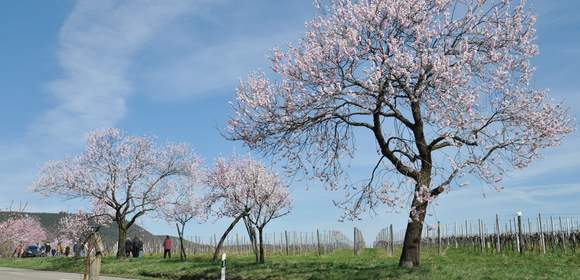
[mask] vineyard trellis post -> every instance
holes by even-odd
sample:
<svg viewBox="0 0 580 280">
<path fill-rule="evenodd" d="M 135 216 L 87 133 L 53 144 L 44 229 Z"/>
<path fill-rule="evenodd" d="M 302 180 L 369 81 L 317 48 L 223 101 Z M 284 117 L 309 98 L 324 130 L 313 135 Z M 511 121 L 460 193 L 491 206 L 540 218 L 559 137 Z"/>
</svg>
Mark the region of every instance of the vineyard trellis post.
<svg viewBox="0 0 580 280">
<path fill-rule="evenodd" d="M 484 234 L 483 221 L 480 219 L 478 219 L 478 223 L 480 236 L 480 249 L 481 253 L 485 253 L 485 238 Z"/>
<path fill-rule="evenodd" d="M 389 229 L 389 256 L 391 256 L 392 257 L 394 253 L 394 241 L 393 230 L 393 226 L 394 225 L 390 224 Z"/>
<path fill-rule="evenodd" d="M 522 212 L 517 212 L 517 216 L 518 234 L 518 249 L 519 253 L 523 253 L 523 244 L 522 223 L 522 219 L 521 221 L 522 216 Z"/>
<path fill-rule="evenodd" d="M 559 234 L 562 240 L 562 247 L 564 252 L 566 252 L 565 232 L 563 229 L 562 224 L 562 217 L 559 217 Z"/>
<path fill-rule="evenodd" d="M 438 250 L 438 254 L 441 255 L 441 228 L 440 221 L 437 221 L 437 238 Z"/>
<path fill-rule="evenodd" d="M 453 237 L 456 250 L 458 247 L 458 239 L 457 222 L 455 222 L 454 227 L 454 235 Z"/>
<path fill-rule="evenodd" d="M 538 212 L 539 229 L 540 245 L 542 252 L 545 256 L 546 253 L 546 250 L 545 239 L 543 230 L 541 214 L 539 213 Z"/>
<path fill-rule="evenodd" d="M 317 240 L 317 250 L 318 256 L 321 256 L 321 249 L 320 238 L 319 229 L 316 230 Z"/>
<path fill-rule="evenodd" d="M 499 223 L 499 216 L 500 215 L 496 214 L 496 252 L 499 253 L 501 252 L 501 244 L 500 235 L 501 235 Z"/>
<path fill-rule="evenodd" d="M 285 235 L 285 243 L 286 255 L 289 255 L 289 250 L 288 235 L 287 231 L 286 230 L 284 231 Z"/>
<path fill-rule="evenodd" d="M 353 236 L 353 243 L 354 241 L 353 245 L 354 255 L 357 256 L 358 256 L 358 252 L 357 248 L 358 250 L 357 235 L 357 229 L 355 226 L 353 232 L 354 233 Z"/>
</svg>

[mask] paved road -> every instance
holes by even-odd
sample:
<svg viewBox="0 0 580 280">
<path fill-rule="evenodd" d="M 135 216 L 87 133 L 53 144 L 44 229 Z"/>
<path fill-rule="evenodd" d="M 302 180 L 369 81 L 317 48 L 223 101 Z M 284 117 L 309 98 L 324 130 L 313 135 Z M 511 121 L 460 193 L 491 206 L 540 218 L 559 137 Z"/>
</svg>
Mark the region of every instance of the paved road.
<svg viewBox="0 0 580 280">
<path fill-rule="evenodd" d="M 78 274 L 57 272 L 41 271 L 29 270 L 25 269 L 9 268 L 0 267 L 0 280 L 82 280 L 82 275 Z M 130 280 L 128 279 L 119 278 L 111 277 L 100 277 L 101 280 Z"/>
</svg>

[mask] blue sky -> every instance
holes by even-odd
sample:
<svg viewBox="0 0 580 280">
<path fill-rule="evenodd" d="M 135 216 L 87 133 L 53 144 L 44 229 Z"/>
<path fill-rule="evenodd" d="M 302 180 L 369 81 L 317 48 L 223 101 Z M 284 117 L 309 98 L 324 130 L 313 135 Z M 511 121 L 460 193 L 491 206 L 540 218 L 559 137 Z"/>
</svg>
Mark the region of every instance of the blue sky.
<svg viewBox="0 0 580 280">
<path fill-rule="evenodd" d="M 164 1 L 118 1 L 20 0 L 2 2 L 0 10 L 0 144 L 0 208 L 6 208 L 13 201 L 28 201 L 30 211 L 73 211 L 83 205 L 80 201 L 63 201 L 58 198 L 45 198 L 27 191 L 42 163 L 50 159 L 58 159 L 82 150 L 83 135 L 98 127 L 119 127 L 131 134 L 157 136 L 162 140 L 189 142 L 209 163 L 215 156 L 247 151 L 239 144 L 224 140 L 219 133 L 231 113 L 228 101 L 232 99 L 238 80 L 252 70 L 268 68 L 266 54 L 271 48 L 295 41 L 304 31 L 304 22 L 316 14 L 311 0 L 297 1 L 172 0 Z M 576 132 L 567 138 L 562 146 L 545 152 L 545 157 L 525 170 L 509 174 L 504 183 L 505 190 L 499 193 L 477 183 L 441 196 L 430 210 L 429 223 L 439 220 L 450 223 L 466 219 L 491 218 L 497 213 L 506 218 L 520 210 L 530 214 L 580 215 L 580 149 L 580 136 Z M 574 0 L 528 1 L 538 16 L 538 43 L 542 53 L 533 61 L 537 69 L 534 85 L 550 89 L 555 100 L 565 102 L 576 117 L 580 111 L 578 76 L 580 68 L 580 2 Z M 354 222 L 338 222 L 341 211 L 333 206 L 332 199 L 341 198 L 341 193 L 326 192 L 315 182 L 290 180 L 295 204 L 292 214 L 271 224 L 272 231 L 289 230 L 341 229 L 350 234 L 353 225 L 362 228 L 367 241 L 372 241 L 380 229 L 391 223 L 402 229 L 406 221 L 406 213 L 379 212 L 377 216 L 365 216 L 363 220 Z M 367 179 L 375 157 L 372 141 L 362 136 L 358 142 L 360 147 L 349 171 L 353 179 Z M 207 236 L 221 232 L 229 221 L 211 221 L 202 225 L 190 225 L 185 234 Z M 140 222 L 156 234 L 174 234 L 173 226 L 148 218 Z"/>
</svg>

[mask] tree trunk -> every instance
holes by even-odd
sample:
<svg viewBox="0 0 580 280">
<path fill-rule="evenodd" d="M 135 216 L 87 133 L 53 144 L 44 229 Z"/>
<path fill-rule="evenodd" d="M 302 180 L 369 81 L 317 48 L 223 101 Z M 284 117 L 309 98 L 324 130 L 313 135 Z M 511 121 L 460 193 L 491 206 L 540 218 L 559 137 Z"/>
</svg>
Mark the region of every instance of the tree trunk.
<svg viewBox="0 0 580 280">
<path fill-rule="evenodd" d="M 245 217 L 245 213 L 243 213 L 236 217 L 234 220 L 226 230 L 223 235 L 222 235 L 218 244 L 215 249 L 212 260 L 213 263 L 216 263 L 218 258 L 218 255 L 225 240 L 230 232 L 235 226 L 244 215 Z"/>
<path fill-rule="evenodd" d="M 259 254 L 258 248 L 256 235 L 253 226 L 247 218 L 244 218 L 244 223 L 246 227 L 251 243 L 252 247 L 255 257 L 255 262 L 258 263 L 260 259 Z"/>
<path fill-rule="evenodd" d="M 179 224 L 180 223 L 176 223 L 180 245 L 180 260 L 183 261 L 187 259 L 183 241 L 183 236 L 184 232 L 185 224 L 181 224 L 181 228 Z"/>
<path fill-rule="evenodd" d="M 409 268 L 416 267 L 420 265 L 420 247 L 423 224 L 426 214 L 428 203 L 426 202 L 418 202 L 416 195 L 413 200 L 413 205 L 418 213 L 415 217 L 411 212 L 409 218 L 410 222 L 408 223 L 406 231 L 404 240 L 402 253 L 400 259 L 399 266 Z"/>
<path fill-rule="evenodd" d="M 263 238 L 263 228 L 258 228 L 259 236 L 259 263 L 265 263 L 264 249 Z"/>
<path fill-rule="evenodd" d="M 125 249 L 125 244 L 127 232 L 124 222 L 118 222 L 120 221 L 117 222 L 118 228 L 118 242 L 117 259 L 123 259 L 126 257 L 125 253 L 126 247 Z"/>
</svg>

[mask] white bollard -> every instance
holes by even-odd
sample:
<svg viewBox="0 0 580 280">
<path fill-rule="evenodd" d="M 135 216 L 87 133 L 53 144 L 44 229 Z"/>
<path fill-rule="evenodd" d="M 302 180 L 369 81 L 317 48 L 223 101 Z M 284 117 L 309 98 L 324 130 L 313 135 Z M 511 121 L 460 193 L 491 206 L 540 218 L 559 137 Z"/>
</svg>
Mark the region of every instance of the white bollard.
<svg viewBox="0 0 580 280">
<path fill-rule="evenodd" d="M 226 280 L 226 275 L 225 277 L 226 269 L 226 255 L 224 252 L 222 255 L 222 261 L 221 276 L 221 280 Z"/>
</svg>

